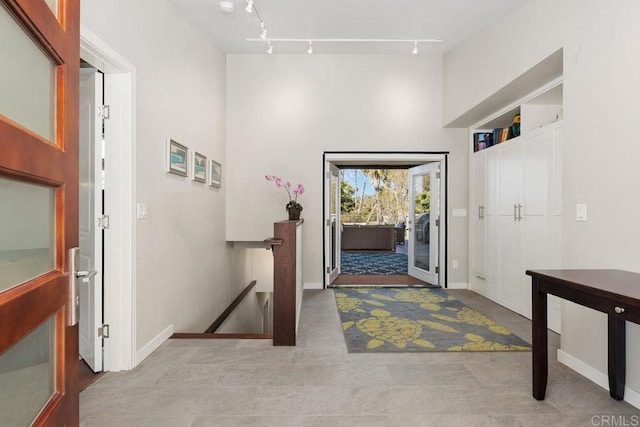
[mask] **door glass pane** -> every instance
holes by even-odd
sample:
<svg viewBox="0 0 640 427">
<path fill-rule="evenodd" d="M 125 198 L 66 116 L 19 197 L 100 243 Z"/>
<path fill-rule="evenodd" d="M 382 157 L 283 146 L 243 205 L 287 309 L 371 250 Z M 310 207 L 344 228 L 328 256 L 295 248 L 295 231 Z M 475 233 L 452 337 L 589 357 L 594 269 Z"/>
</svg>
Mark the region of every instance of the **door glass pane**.
<svg viewBox="0 0 640 427">
<path fill-rule="evenodd" d="M 335 170 L 332 166 L 330 181 L 330 208 L 331 240 L 331 271 L 335 270 L 337 261 L 337 244 L 338 232 L 337 228 L 338 202 L 338 192 L 339 172 L 337 168 Z"/>
<path fill-rule="evenodd" d="M 0 426 L 29 426 L 55 392 L 55 316 L 50 318 L 28 335 L 0 356 Z"/>
<path fill-rule="evenodd" d="M 55 214 L 55 190 L 49 187 L 7 179 L 0 176 L 0 292 L 52 270 L 55 264 L 54 226 Z"/>
<path fill-rule="evenodd" d="M 56 67 L 45 54 L 8 12 L 5 7 L 0 7 L 0 116 L 4 116 L 48 140 L 55 141 Z"/>
<path fill-rule="evenodd" d="M 45 0 L 47 4 L 51 9 L 56 17 L 58 16 L 58 0 Z"/>
<path fill-rule="evenodd" d="M 414 242 L 414 267 L 429 271 L 429 265 L 430 227 L 430 197 L 431 193 L 430 188 L 430 174 L 414 176 L 412 182 L 415 208 L 414 209 L 414 216 L 413 220 L 415 225 Z"/>
</svg>

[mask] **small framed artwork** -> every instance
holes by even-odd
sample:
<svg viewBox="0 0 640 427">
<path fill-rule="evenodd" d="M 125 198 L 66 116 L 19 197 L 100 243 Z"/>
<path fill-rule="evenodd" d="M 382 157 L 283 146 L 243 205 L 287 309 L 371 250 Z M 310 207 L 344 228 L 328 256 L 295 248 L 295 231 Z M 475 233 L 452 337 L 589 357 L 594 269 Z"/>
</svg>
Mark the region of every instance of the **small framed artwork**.
<svg viewBox="0 0 640 427">
<path fill-rule="evenodd" d="M 171 139 L 169 139 L 167 143 L 167 170 L 168 172 L 183 176 L 188 176 L 188 156 L 189 148 Z"/>
<path fill-rule="evenodd" d="M 193 162 L 193 180 L 198 182 L 207 183 L 207 157 L 201 154 L 194 151 Z"/>
<path fill-rule="evenodd" d="M 211 159 L 210 162 L 210 172 L 209 185 L 215 187 L 220 188 L 221 186 L 222 173 L 221 168 L 222 168 L 221 164 Z"/>
</svg>

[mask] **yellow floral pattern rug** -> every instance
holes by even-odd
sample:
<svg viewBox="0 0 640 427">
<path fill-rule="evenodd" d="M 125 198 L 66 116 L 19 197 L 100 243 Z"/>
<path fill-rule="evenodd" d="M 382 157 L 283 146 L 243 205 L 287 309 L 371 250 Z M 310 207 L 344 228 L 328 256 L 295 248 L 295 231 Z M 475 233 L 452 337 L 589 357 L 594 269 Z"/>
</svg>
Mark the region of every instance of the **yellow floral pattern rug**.
<svg viewBox="0 0 640 427">
<path fill-rule="evenodd" d="M 336 300 L 348 349 L 350 353 L 367 352 L 422 352 L 433 351 L 437 352 L 452 351 L 531 351 L 530 345 L 507 329 L 478 312 L 468 307 L 442 289 L 426 288 L 361 288 L 335 290 Z"/>
</svg>

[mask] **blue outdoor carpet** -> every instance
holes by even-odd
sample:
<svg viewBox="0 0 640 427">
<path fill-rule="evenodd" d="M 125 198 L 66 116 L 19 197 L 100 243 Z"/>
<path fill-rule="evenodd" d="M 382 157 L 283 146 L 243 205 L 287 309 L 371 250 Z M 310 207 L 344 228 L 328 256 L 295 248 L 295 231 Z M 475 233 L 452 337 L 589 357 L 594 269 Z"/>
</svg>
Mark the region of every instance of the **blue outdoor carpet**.
<svg viewBox="0 0 640 427">
<path fill-rule="evenodd" d="M 408 274 L 407 268 L 408 262 L 407 254 L 399 253 L 382 253 L 360 252 L 341 252 L 341 274 L 352 275 L 360 275 L 364 274 L 377 275 L 385 275 Z"/>
</svg>

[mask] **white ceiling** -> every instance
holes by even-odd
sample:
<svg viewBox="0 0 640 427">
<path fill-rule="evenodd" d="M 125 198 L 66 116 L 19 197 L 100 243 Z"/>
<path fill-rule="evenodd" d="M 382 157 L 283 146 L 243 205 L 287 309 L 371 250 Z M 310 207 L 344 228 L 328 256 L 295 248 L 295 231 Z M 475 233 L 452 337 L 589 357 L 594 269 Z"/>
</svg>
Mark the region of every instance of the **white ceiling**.
<svg viewBox="0 0 640 427">
<path fill-rule="evenodd" d="M 314 42 L 314 54 L 400 54 L 411 53 L 414 39 L 442 39 L 443 43 L 419 43 L 419 53 L 444 53 L 489 25 L 500 25 L 500 21 L 510 12 L 523 4 L 528 0 L 255 0 L 255 5 L 268 29 L 268 39 L 277 38 L 312 39 L 376 39 L 411 40 L 403 43 L 326 43 Z M 250 14 L 245 11 L 246 0 L 232 0 L 236 10 L 230 14 L 222 13 L 218 7 L 218 0 L 170 0 L 189 20 L 206 32 L 214 43 L 226 54 L 249 53 L 265 54 L 268 45 L 264 40 L 249 42 L 247 38 L 260 38 L 261 28 L 255 12 Z M 308 42 L 291 43 L 273 41 L 274 53 L 306 53 Z"/>
</svg>

